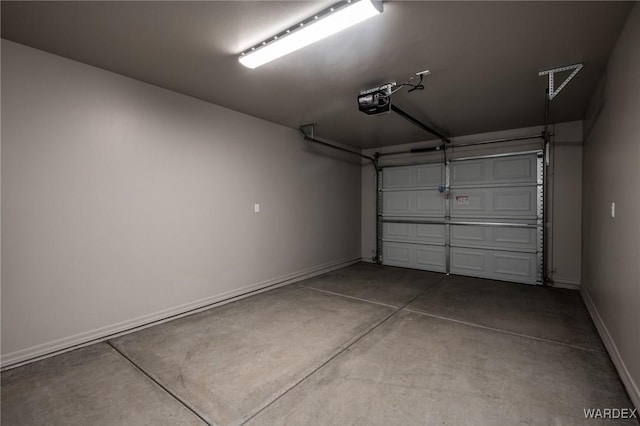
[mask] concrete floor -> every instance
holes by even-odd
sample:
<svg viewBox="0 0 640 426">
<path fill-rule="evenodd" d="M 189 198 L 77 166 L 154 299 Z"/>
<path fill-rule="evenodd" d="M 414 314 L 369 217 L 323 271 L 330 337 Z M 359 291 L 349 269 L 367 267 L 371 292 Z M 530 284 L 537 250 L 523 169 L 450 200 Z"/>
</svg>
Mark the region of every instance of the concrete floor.
<svg viewBox="0 0 640 426">
<path fill-rule="evenodd" d="M 602 420 L 585 420 L 583 408 L 632 408 L 630 402 L 577 292 L 467 278 L 360 263 L 328 274 L 268 292 L 2 373 L 1 425 L 140 425 L 241 424 L 264 425 L 343 424 L 558 425 L 607 424 Z"/>
</svg>

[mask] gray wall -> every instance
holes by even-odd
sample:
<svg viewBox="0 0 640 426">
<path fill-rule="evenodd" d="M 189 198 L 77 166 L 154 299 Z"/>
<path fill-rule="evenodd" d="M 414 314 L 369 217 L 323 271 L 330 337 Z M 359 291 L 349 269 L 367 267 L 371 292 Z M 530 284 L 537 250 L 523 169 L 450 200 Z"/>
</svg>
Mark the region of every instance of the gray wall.
<svg viewBox="0 0 640 426">
<path fill-rule="evenodd" d="M 360 163 L 314 150 L 293 130 L 73 61 L 2 40 L 2 363 L 15 362 L 261 287 L 341 265 L 360 257 Z M 254 203 L 261 203 L 262 213 L 254 214 Z"/>
<path fill-rule="evenodd" d="M 636 406 L 640 408 L 640 78 L 640 5 L 636 3 L 610 59 L 606 74 L 591 102 L 585 123 L 583 207 L 583 295 L 602 336 Z M 616 216 L 612 219 L 610 211 L 612 201 L 616 203 Z"/>
<path fill-rule="evenodd" d="M 549 195 L 553 200 L 549 207 L 548 222 L 553 226 L 550 234 L 549 267 L 554 284 L 560 287 L 579 288 L 581 281 L 581 191 L 582 121 L 555 124 L 551 129 L 554 135 L 549 182 Z M 367 165 L 362 170 L 362 259 L 371 262 L 375 246 L 375 175 L 371 166 Z M 450 158 L 492 154 L 503 152 L 515 152 L 541 148 L 541 138 L 532 140 L 475 147 L 457 148 L 448 154 Z M 514 129 L 454 138 L 454 143 L 470 143 L 480 141 L 542 134 L 542 126 L 528 128 Z M 397 165 L 423 162 L 442 161 L 442 154 L 411 154 L 384 157 L 383 165 Z M 400 151 L 416 147 L 435 146 L 437 142 L 423 142 L 379 149 L 379 152 Z M 372 154 L 377 150 L 366 150 L 366 154 Z"/>
<path fill-rule="evenodd" d="M 578 288 L 581 283 L 581 247 L 582 241 L 581 226 L 582 182 L 582 145 L 583 139 L 582 126 L 583 122 L 560 123 L 555 125 L 553 130 L 554 134 L 553 140 L 551 165 L 549 170 L 552 202 L 549 206 L 552 230 L 551 241 L 551 253 L 550 274 L 555 286 Z"/>
</svg>

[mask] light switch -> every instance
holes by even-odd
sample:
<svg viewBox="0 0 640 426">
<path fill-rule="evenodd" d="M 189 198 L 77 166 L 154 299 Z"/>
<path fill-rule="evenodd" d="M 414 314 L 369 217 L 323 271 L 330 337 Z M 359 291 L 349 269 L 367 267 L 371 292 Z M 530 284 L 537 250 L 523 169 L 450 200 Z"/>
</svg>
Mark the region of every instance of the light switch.
<svg viewBox="0 0 640 426">
<path fill-rule="evenodd" d="M 615 202 L 612 202 L 611 205 L 611 217 L 614 218 L 615 218 Z"/>
<path fill-rule="evenodd" d="M 254 211 L 255 213 L 259 213 L 260 211 L 260 205 L 259 203 L 255 203 L 254 206 Z"/>
</svg>

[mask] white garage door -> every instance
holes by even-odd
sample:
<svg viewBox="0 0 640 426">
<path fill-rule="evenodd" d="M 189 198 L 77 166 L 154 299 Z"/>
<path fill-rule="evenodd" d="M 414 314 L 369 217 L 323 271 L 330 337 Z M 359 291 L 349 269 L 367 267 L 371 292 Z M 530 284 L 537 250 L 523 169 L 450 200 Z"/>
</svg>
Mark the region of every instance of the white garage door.
<svg viewBox="0 0 640 426">
<path fill-rule="evenodd" d="M 533 152 L 453 160 L 448 165 L 430 164 L 383 168 L 382 174 L 382 264 L 532 284 L 541 283 L 542 277 L 542 153 Z"/>
</svg>

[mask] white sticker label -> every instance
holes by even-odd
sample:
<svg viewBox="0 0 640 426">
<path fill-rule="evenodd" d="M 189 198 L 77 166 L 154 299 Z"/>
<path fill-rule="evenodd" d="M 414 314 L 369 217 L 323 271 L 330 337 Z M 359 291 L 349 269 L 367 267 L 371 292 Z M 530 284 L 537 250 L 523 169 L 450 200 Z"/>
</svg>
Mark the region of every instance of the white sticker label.
<svg viewBox="0 0 640 426">
<path fill-rule="evenodd" d="M 465 196 L 455 196 L 457 206 L 458 205 L 469 205 L 469 196 L 463 195 Z"/>
</svg>

